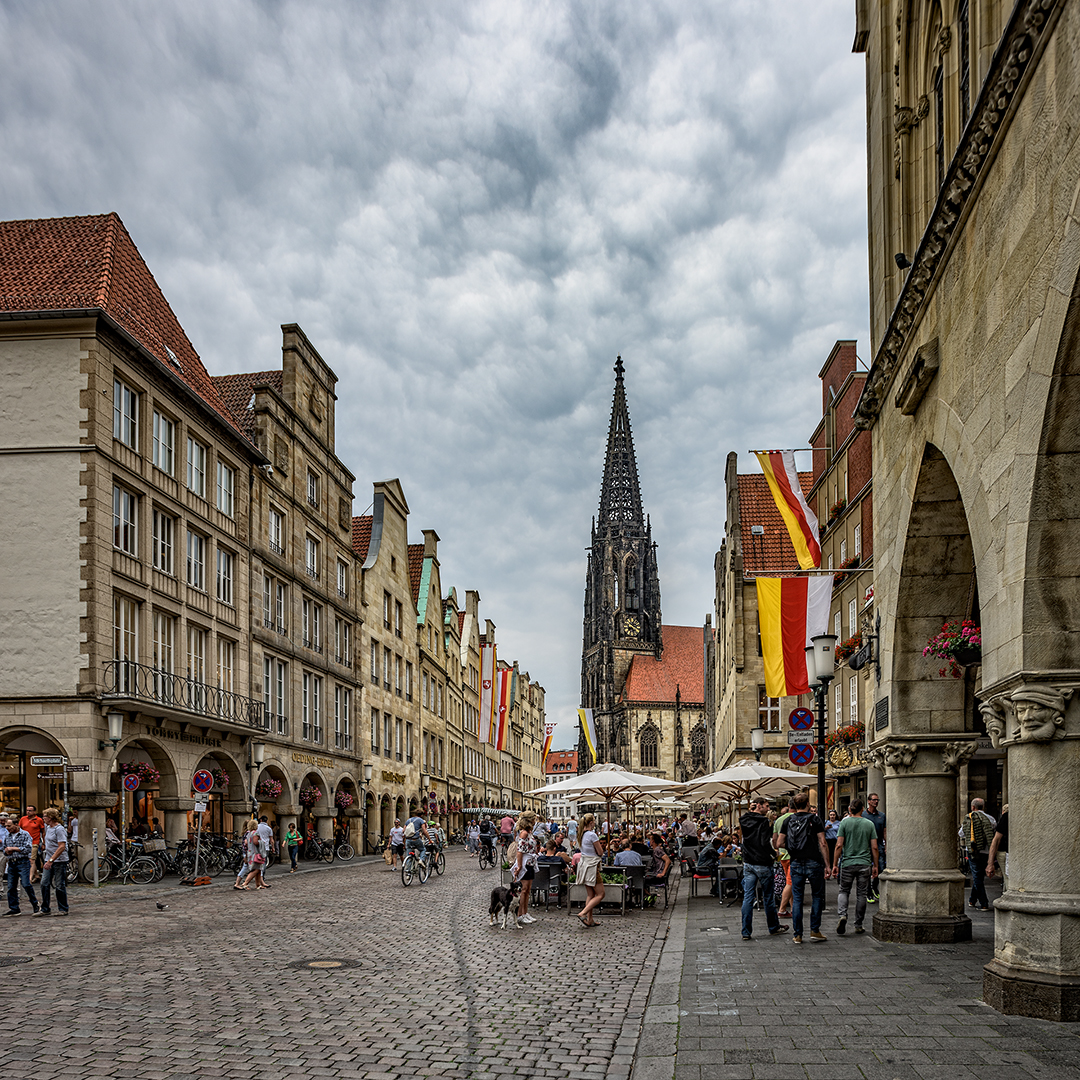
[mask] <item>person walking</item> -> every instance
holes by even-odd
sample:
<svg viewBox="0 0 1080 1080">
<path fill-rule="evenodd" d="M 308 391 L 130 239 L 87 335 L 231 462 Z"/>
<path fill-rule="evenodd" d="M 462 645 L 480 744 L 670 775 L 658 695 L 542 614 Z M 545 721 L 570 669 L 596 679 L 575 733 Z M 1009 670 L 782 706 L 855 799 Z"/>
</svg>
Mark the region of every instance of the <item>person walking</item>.
<svg viewBox="0 0 1080 1080">
<path fill-rule="evenodd" d="M 784 883 L 778 903 L 778 917 L 791 916 L 792 912 L 791 908 L 792 888 L 790 855 L 788 851 L 779 841 L 779 837 L 785 823 L 792 811 L 793 800 L 784 800 L 782 812 L 775 819 L 773 823 L 773 845 L 776 851 L 778 862 L 784 876 Z"/>
<path fill-rule="evenodd" d="M 400 819 L 395 819 L 393 828 L 390 830 L 389 839 L 391 854 L 391 860 L 390 870 L 395 872 L 398 868 L 398 858 L 404 861 L 405 845 L 405 831 L 401 824 Z"/>
<path fill-rule="evenodd" d="M 247 834 L 249 854 L 248 863 L 250 869 L 242 885 L 245 890 L 249 890 L 254 879 L 256 889 L 268 888 L 263 879 L 263 872 L 267 861 L 269 849 L 265 840 L 258 830 L 258 825 L 254 825 Z"/>
<path fill-rule="evenodd" d="M 39 904 L 31 879 L 31 858 L 33 847 L 31 836 L 14 818 L 7 822 L 6 833 L 3 837 L 4 852 L 7 857 L 7 894 L 8 910 L 0 914 L 7 916 L 20 915 L 19 890 L 20 881 L 30 900 L 34 913 L 38 912 Z"/>
<path fill-rule="evenodd" d="M 878 847 L 878 870 L 879 878 L 886 865 L 886 815 L 879 812 L 879 795 L 872 793 L 867 796 L 867 803 L 862 816 L 874 823 L 877 835 Z M 868 899 L 868 903 L 877 903 L 879 899 L 877 879 L 872 879 Z"/>
<path fill-rule="evenodd" d="M 968 816 L 964 831 L 964 838 L 967 849 L 971 874 L 971 890 L 969 906 L 984 911 L 989 911 L 989 903 L 984 883 L 996 823 L 984 811 L 984 801 L 980 798 L 974 798 L 971 803 L 971 812 Z"/>
<path fill-rule="evenodd" d="M 237 890 L 242 890 L 246 888 L 245 879 L 251 871 L 251 861 L 252 847 L 250 838 L 257 824 L 251 819 L 245 821 L 242 827 L 240 843 L 242 858 L 233 887 Z"/>
<path fill-rule="evenodd" d="M 581 821 L 581 855 L 576 868 L 576 883 L 586 885 L 587 901 L 578 917 L 582 924 L 589 927 L 599 925 L 592 913 L 602 902 L 605 894 L 601 871 L 601 858 L 604 853 L 604 842 L 600 838 L 596 830 L 596 823 L 594 814 L 586 814 Z"/>
<path fill-rule="evenodd" d="M 775 900 L 774 885 L 774 866 L 775 853 L 772 842 L 771 826 L 767 814 L 769 803 L 763 798 L 752 797 L 748 811 L 740 816 L 740 827 L 742 838 L 743 875 L 742 936 L 744 940 L 752 940 L 753 909 L 757 890 L 760 884 L 764 909 L 769 934 L 775 936 L 788 932 L 789 926 L 780 924 Z"/>
<path fill-rule="evenodd" d="M 19 826 L 29 834 L 32 842 L 31 863 L 31 884 L 40 881 L 41 871 L 41 842 L 44 825 L 44 821 L 33 805 L 28 805 L 24 815 L 19 822 Z"/>
<path fill-rule="evenodd" d="M 1003 891 L 1008 889 L 1008 804 L 1005 804 L 1000 818 L 997 822 L 987 861 L 987 877 L 994 877 L 998 853 L 1004 855 L 1004 864 L 1002 870 L 1002 881 Z"/>
<path fill-rule="evenodd" d="M 298 850 L 301 838 L 294 821 L 287 829 L 285 837 L 285 844 L 287 848 L 291 864 L 290 873 L 295 873 L 298 869 Z"/>
<path fill-rule="evenodd" d="M 50 892 L 55 889 L 58 916 L 66 916 L 69 912 L 67 892 L 67 876 L 69 860 L 67 832 L 63 826 L 59 809 L 48 807 L 43 813 L 45 828 L 43 834 L 44 863 L 41 880 L 41 905 L 35 915 L 46 916 L 50 914 Z"/>
<path fill-rule="evenodd" d="M 848 816 L 839 824 L 832 865 L 833 875 L 839 881 L 837 934 L 844 935 L 846 930 L 850 891 L 854 883 L 856 889 L 855 934 L 864 934 L 863 924 L 866 912 L 870 883 L 878 874 L 878 857 L 877 834 L 873 822 L 862 816 L 862 801 L 854 798 L 848 806 Z"/>
<path fill-rule="evenodd" d="M 825 837 L 828 848 L 830 866 L 834 861 L 837 836 L 840 822 L 836 810 L 829 810 L 825 823 Z"/>
<path fill-rule="evenodd" d="M 259 822 L 256 828 L 261 842 L 261 852 L 265 858 L 260 868 L 260 887 L 270 888 L 273 887 L 266 883 L 265 878 L 271 856 L 275 854 L 275 843 L 273 831 L 268 822 L 268 816 L 264 815 L 259 818 Z"/>
<path fill-rule="evenodd" d="M 794 811 L 783 821 L 783 831 L 779 835 L 779 847 L 787 849 L 791 857 L 793 943 L 801 945 L 803 941 L 803 904 L 805 883 L 810 882 L 812 899 L 810 919 L 810 941 L 827 941 L 820 929 L 825 897 L 825 881 L 833 876 L 831 865 L 827 865 L 828 851 L 824 835 L 824 826 L 817 814 L 809 811 L 809 796 L 805 791 L 794 796 Z"/>
</svg>

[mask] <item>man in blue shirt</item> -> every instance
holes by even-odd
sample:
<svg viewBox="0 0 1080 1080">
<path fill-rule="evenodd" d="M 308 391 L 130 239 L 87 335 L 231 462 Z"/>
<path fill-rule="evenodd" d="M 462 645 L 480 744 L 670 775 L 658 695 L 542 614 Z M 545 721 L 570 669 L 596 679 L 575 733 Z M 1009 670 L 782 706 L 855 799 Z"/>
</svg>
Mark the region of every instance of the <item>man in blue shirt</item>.
<svg viewBox="0 0 1080 1080">
<path fill-rule="evenodd" d="M 31 858 L 33 847 L 31 835 L 14 820 L 0 821 L 0 842 L 7 857 L 7 891 L 8 911 L 0 913 L 5 916 L 12 916 L 21 914 L 19 903 L 19 887 L 20 881 L 30 900 L 34 913 L 39 912 L 39 906 L 35 891 L 31 883 Z"/>
<path fill-rule="evenodd" d="M 644 866 L 641 856 L 636 851 L 632 850 L 628 841 L 624 841 L 620 849 L 614 858 L 614 865 L 619 866 Z"/>
</svg>

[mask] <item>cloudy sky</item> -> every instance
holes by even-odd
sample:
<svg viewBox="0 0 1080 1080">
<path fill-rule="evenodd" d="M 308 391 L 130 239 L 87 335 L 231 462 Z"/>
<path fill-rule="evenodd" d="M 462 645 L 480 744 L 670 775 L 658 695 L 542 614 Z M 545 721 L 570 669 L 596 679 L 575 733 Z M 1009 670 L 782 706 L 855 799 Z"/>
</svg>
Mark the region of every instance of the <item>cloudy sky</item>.
<svg viewBox="0 0 1080 1080">
<path fill-rule="evenodd" d="M 373 480 L 400 477 L 412 510 L 413 539 L 427 526 L 438 530 L 444 586 L 479 589 L 483 614 L 497 622 L 501 658 L 515 657 L 546 687 L 549 719 L 560 720 L 555 746 L 572 744 L 579 683 L 585 550 L 598 501 L 616 354 L 623 354 L 643 498 L 657 542 L 665 622 L 700 626 L 711 608 L 713 556 L 724 532 L 724 456 L 760 447 L 804 445 L 822 410 L 816 374 L 836 338 L 854 338 L 868 360 L 863 59 L 852 54 L 852 0 L 589 0 L 585 2 L 284 0 L 164 3 L 6 0 L 0 8 L 0 208 L 3 219 L 118 212 L 212 374 L 279 366 L 281 323 L 299 322 L 339 376 L 338 453 L 357 476 L 355 512 L 366 510 Z"/>
</svg>

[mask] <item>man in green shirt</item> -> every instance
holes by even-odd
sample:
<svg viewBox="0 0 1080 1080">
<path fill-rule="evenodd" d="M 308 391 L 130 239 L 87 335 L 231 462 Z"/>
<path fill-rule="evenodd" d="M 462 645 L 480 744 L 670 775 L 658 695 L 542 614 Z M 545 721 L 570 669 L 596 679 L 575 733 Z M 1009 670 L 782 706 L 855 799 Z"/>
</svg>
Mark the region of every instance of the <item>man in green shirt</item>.
<svg viewBox="0 0 1080 1080">
<path fill-rule="evenodd" d="M 878 850 L 877 831 L 873 822 L 861 816 L 863 805 L 860 799 L 853 799 L 848 808 L 848 816 L 840 823 L 835 847 L 833 872 L 839 881 L 837 934 L 842 935 L 846 933 L 848 902 L 852 884 L 856 887 L 855 934 L 864 933 L 863 921 L 865 917 L 870 880 L 878 877 Z"/>
</svg>

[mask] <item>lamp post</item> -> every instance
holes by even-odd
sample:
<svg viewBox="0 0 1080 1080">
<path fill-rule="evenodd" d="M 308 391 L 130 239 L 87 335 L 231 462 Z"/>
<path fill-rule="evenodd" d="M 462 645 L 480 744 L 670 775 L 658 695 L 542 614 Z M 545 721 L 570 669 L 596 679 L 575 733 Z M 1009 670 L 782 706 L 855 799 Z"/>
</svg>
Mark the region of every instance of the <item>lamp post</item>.
<svg viewBox="0 0 1080 1080">
<path fill-rule="evenodd" d="M 368 836 L 368 810 L 367 795 L 369 791 L 373 772 L 373 768 L 371 764 L 365 763 L 362 768 L 363 783 L 362 785 L 363 807 L 363 824 L 362 828 L 363 834 L 361 845 L 361 854 L 366 853 L 366 848 Z"/>
<path fill-rule="evenodd" d="M 258 802 L 256 792 L 258 773 L 263 764 L 265 756 L 265 744 L 260 741 L 252 741 L 251 746 L 251 761 L 246 765 L 249 775 L 249 784 L 252 818 L 258 818 Z"/>
<path fill-rule="evenodd" d="M 812 645 L 806 648 L 806 661 L 809 686 L 815 692 L 818 716 L 817 761 L 817 810 L 820 817 L 825 818 L 826 792 L 824 746 L 826 735 L 826 703 L 828 687 L 834 676 L 836 635 L 823 634 L 812 637 Z"/>
<path fill-rule="evenodd" d="M 430 789 L 431 779 L 430 774 L 424 773 L 421 777 L 421 795 L 419 815 L 427 821 L 428 811 L 428 793 Z"/>
<path fill-rule="evenodd" d="M 108 733 L 108 741 L 112 743 L 112 748 L 115 750 L 123 734 L 124 713 L 115 710 L 111 710 L 107 713 Z M 105 740 L 99 740 L 99 751 L 105 750 Z"/>
<path fill-rule="evenodd" d="M 756 760 L 760 762 L 764 744 L 765 731 L 760 725 L 750 729 L 751 745 Z"/>
</svg>

